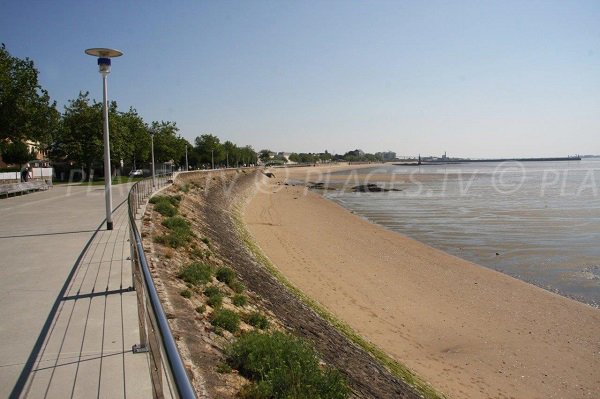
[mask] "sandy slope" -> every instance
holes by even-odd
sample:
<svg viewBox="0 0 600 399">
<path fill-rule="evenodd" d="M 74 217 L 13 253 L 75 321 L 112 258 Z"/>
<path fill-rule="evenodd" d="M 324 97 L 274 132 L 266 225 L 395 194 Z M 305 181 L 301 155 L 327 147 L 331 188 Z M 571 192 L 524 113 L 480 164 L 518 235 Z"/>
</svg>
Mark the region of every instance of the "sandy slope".
<svg viewBox="0 0 600 399">
<path fill-rule="evenodd" d="M 528 398 L 596 398 L 600 396 L 600 311 L 434 249 L 414 240 L 369 223 L 329 201 L 298 186 L 284 186 L 282 177 L 277 177 L 260 186 L 245 210 L 245 221 L 261 248 L 273 262 L 296 286 L 321 303 L 365 337 L 414 370 L 440 390 L 453 398 L 503 397 Z M 287 175 L 292 178 L 302 178 L 306 170 L 295 170 Z"/>
</svg>

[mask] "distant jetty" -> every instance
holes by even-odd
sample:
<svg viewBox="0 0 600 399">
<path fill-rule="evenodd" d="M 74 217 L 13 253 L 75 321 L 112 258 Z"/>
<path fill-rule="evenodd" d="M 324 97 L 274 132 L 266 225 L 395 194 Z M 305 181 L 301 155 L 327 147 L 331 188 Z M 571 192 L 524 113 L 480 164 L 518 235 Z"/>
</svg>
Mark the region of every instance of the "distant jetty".
<svg viewBox="0 0 600 399">
<path fill-rule="evenodd" d="M 571 161 L 580 161 L 582 157 L 576 156 L 570 157 L 561 157 L 539 158 L 509 158 L 487 159 L 470 159 L 452 158 L 429 160 L 423 160 L 410 162 L 394 163 L 392 165 L 405 166 L 432 165 L 451 164 L 493 162 L 504 162 L 509 161 L 526 162 Z"/>
</svg>

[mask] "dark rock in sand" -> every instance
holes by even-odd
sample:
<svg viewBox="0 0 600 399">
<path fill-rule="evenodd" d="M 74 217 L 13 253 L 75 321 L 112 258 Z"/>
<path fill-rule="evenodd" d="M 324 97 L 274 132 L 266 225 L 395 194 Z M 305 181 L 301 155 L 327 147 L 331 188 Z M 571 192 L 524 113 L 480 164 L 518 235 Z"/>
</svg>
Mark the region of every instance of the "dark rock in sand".
<svg viewBox="0 0 600 399">
<path fill-rule="evenodd" d="M 353 193 L 354 192 L 383 192 L 398 191 L 402 191 L 399 189 L 387 189 L 379 186 L 379 185 L 372 183 L 368 183 L 370 184 L 360 185 L 356 186 L 352 188 Z"/>
</svg>

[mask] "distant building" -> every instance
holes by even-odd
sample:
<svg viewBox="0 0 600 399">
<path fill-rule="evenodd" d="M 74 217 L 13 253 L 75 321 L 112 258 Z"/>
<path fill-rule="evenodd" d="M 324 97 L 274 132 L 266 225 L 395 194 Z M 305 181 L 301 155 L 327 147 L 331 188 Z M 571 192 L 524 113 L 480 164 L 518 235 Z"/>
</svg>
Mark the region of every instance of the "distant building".
<svg viewBox="0 0 600 399">
<path fill-rule="evenodd" d="M 391 151 L 387 151 L 385 152 L 379 152 L 375 154 L 377 157 L 385 162 L 394 161 L 397 157 L 395 152 Z"/>
</svg>

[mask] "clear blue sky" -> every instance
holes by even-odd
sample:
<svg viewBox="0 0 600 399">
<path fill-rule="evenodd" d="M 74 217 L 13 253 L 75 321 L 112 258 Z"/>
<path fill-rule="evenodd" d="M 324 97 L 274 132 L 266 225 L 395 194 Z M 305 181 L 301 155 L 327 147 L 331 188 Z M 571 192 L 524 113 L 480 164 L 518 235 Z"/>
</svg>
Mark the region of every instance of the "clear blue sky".
<svg viewBox="0 0 600 399">
<path fill-rule="evenodd" d="M 600 1 L 284 1 L 24 1 L 4 1 L 0 13 L 0 39 L 14 56 L 32 58 L 41 72 L 41 82 L 61 107 L 81 90 L 90 92 L 94 98 L 101 100 L 101 82 L 94 59 L 82 53 L 88 47 L 115 47 L 126 54 L 113 62 L 108 94 L 124 110 L 133 105 L 146 120 L 174 120 L 189 141 L 201 133 L 212 133 L 235 142 L 280 151 L 347 151 L 358 147 L 369 152 L 392 150 L 400 154 L 440 154 L 446 150 L 450 156 L 550 156 L 600 152 Z"/>
</svg>

